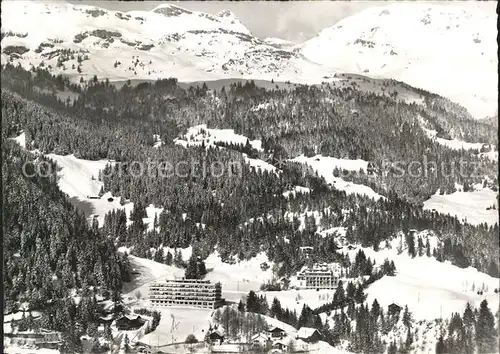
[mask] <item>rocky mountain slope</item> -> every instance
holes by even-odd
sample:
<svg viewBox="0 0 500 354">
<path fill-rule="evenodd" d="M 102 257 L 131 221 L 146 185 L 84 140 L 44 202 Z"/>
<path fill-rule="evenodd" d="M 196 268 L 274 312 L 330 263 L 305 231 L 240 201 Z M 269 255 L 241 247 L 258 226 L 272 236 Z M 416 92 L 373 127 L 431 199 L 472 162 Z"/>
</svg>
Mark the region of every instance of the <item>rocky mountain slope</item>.
<svg viewBox="0 0 500 354">
<path fill-rule="evenodd" d="M 496 110 L 496 54 L 494 17 L 451 6 L 400 4 L 368 9 L 345 19 L 335 25 L 320 32 L 317 37 L 298 45 L 276 38 L 258 39 L 229 10 L 213 14 L 192 11 L 171 5 L 160 5 L 150 11 L 117 12 L 89 6 L 75 5 L 63 2 L 49 3 L 22 1 L 10 1 L 2 4 L 2 62 L 17 62 L 26 68 L 43 66 L 72 77 L 74 81 L 93 77 L 108 78 L 112 81 L 132 79 L 151 80 L 167 77 L 175 77 L 182 81 L 214 80 L 224 78 L 246 78 L 305 83 L 317 83 L 335 80 L 335 74 L 346 72 L 378 77 L 389 77 L 443 95 L 464 106 L 476 117 L 492 116 Z"/>
</svg>

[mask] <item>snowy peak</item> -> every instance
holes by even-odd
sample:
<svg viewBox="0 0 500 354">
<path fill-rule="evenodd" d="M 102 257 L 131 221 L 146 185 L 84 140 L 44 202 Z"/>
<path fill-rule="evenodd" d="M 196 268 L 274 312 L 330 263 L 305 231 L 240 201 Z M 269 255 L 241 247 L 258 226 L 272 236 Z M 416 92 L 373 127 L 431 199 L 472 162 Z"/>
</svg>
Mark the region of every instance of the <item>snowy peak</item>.
<svg viewBox="0 0 500 354">
<path fill-rule="evenodd" d="M 226 10 L 222 10 L 217 13 L 216 16 L 230 22 L 239 22 L 238 18 L 235 15 L 232 11 L 225 9 Z"/>
<path fill-rule="evenodd" d="M 177 6 L 162 4 L 150 11 L 133 11 L 125 12 L 105 10 L 97 7 L 76 5 L 65 3 L 29 3 L 9 1 L 2 9 L 2 63 L 9 61 L 20 64 L 27 69 L 44 67 L 57 74 L 61 73 L 69 76 L 75 80 L 91 78 L 95 75 L 112 80 L 125 80 L 130 79 L 153 80 L 174 75 L 181 81 L 217 80 L 223 78 L 245 78 L 301 82 L 305 78 L 321 78 L 332 72 L 324 72 L 321 66 L 307 60 L 295 53 L 267 43 L 253 36 L 232 12 L 226 10 L 213 14 L 187 10 Z"/>
<path fill-rule="evenodd" d="M 215 25 L 230 26 L 232 30 L 247 34 L 251 33 L 248 30 L 230 10 L 223 10 L 214 15 L 202 12 L 192 11 L 186 9 L 175 5 L 167 4 L 163 4 L 150 11 L 153 13 L 158 14 L 171 18 L 180 17 L 186 21 L 194 21 L 198 20 L 203 22 L 207 20 L 212 21 Z"/>
<path fill-rule="evenodd" d="M 158 6 L 150 12 L 161 14 L 168 17 L 174 17 L 179 16 L 183 14 L 192 14 L 192 12 L 188 10 L 174 5 L 167 4 L 163 4 Z"/>
<path fill-rule="evenodd" d="M 466 107 L 472 115 L 478 118 L 494 115 L 497 110 L 497 70 L 495 17 L 478 11 L 465 10 L 458 7 L 419 3 L 410 3 L 376 6 L 344 19 L 336 24 L 323 30 L 314 38 L 299 45 L 277 38 L 260 39 L 253 36 L 231 11 L 225 10 L 212 14 L 188 10 L 175 5 L 161 4 L 150 11 L 112 11 L 93 6 L 76 5 L 63 2 L 7 1 L 2 3 L 2 63 L 9 61 L 20 64 L 27 69 L 40 66 L 48 68 L 55 74 L 62 73 L 76 80 L 90 78 L 95 75 L 117 81 L 130 79 L 153 80 L 174 75 L 181 81 L 216 80 L 226 78 L 260 79 L 312 84 L 334 79 L 335 74 L 344 72 L 379 78 L 391 78 L 446 97 Z"/>
<path fill-rule="evenodd" d="M 496 109 L 497 66 L 496 45 L 496 23 L 493 16 L 486 15 L 478 10 L 466 10 L 459 7 L 419 3 L 404 3 L 370 8 L 340 21 L 335 25 L 322 30 L 316 37 L 302 44 L 302 54 L 312 61 L 345 71 L 391 78 L 446 96 L 468 108 L 474 116 L 481 117 L 492 114 Z"/>
</svg>

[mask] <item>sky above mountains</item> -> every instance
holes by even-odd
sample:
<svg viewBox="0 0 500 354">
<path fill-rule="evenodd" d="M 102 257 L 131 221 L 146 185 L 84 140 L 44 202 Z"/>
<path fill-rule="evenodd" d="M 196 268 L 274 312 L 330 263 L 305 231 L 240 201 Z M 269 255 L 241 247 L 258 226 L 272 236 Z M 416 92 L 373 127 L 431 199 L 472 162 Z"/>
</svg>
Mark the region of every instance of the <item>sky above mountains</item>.
<svg viewBox="0 0 500 354">
<path fill-rule="evenodd" d="M 294 1 L 290 2 L 260 1 L 243 1 L 239 2 L 231 1 L 133 1 L 129 2 L 117 1 L 104 1 L 70 0 L 71 3 L 98 6 L 109 10 L 122 11 L 142 10 L 147 11 L 152 9 L 161 4 L 173 4 L 190 10 L 214 13 L 226 9 L 230 9 L 254 35 L 261 38 L 272 37 L 277 37 L 298 43 L 312 38 L 322 29 L 331 26 L 340 20 L 367 8 L 377 6 L 384 6 L 398 1 Z M 472 1 L 424 1 L 430 4 L 442 4 L 460 6 L 468 9 L 475 8 L 490 14 L 495 14 L 496 2 L 492 1 Z"/>
</svg>

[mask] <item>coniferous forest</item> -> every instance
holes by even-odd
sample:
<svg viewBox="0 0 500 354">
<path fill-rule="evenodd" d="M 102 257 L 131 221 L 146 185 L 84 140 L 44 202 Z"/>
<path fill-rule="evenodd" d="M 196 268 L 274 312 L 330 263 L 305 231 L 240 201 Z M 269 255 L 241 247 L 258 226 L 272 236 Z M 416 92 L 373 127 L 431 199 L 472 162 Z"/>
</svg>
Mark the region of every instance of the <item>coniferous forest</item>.
<svg viewBox="0 0 500 354">
<path fill-rule="evenodd" d="M 126 254 L 116 252 L 121 245 L 134 250 L 133 255 L 184 267 L 191 278 L 201 278 L 208 272 L 203 261 L 216 248 L 224 261 L 245 260 L 263 252 L 277 265 L 277 276 L 289 277 L 309 262 L 340 262 L 354 276 L 367 276 L 372 281 L 398 271 L 388 261 L 380 272 L 373 270 L 371 260 L 360 254 L 353 265 L 340 250 L 334 238 L 319 236 L 318 229 L 345 227 L 347 242 L 375 249 L 398 234 L 409 235 L 415 230 L 431 230 L 441 242 L 435 249 L 408 241 L 410 258 L 427 254 L 465 269 L 470 266 L 498 278 L 498 225 L 473 224 L 423 208 L 423 202 L 436 193 L 454 193 L 456 184 L 470 186 L 481 182 L 498 191 L 497 165 L 478 150 L 452 150 L 431 140 L 424 129 L 436 130 L 438 137 L 485 143 L 484 149 L 499 150 L 496 132 L 489 123 L 473 120 L 463 108 L 439 96 L 417 89 L 424 103 L 406 103 L 403 99 L 325 84 L 284 89 L 263 89 L 251 81 L 209 90 L 206 84 L 182 88 L 174 78 L 147 83 L 116 85 L 96 78 L 78 85 L 61 76 L 54 76 L 40 68 L 29 71 L 7 64 L 2 67 L 2 181 L 4 188 L 4 308 L 13 311 L 26 302 L 31 309 L 43 309 L 45 327 L 64 332 L 69 353 L 76 350 L 81 334 L 95 334 L 96 296 L 111 300 L 119 310 L 123 283 L 130 280 L 130 266 Z M 378 333 L 391 330 L 391 315 L 375 303 L 363 306 L 363 287 L 351 284 L 348 295 L 340 293 L 335 302 L 325 308 L 304 309 L 300 315 L 281 308 L 279 303 L 263 310 L 258 298 L 241 305 L 295 326 L 307 325 L 322 329 L 331 345 L 348 338 L 354 352 L 383 352 Z M 104 183 L 103 191 L 135 203 L 128 227 L 125 212 L 118 209 L 105 215 L 103 226 L 88 220 L 57 187 L 57 167 L 42 154 L 74 155 L 79 159 L 111 161 L 97 178 Z M 491 347 L 493 316 L 485 303 L 478 309 L 468 308 L 451 319 L 449 331 L 439 340 L 437 353 L 467 353 L 471 345 L 486 353 Z M 374 173 L 353 172 L 345 179 L 369 187 L 384 197 L 378 200 L 338 190 L 306 166 L 289 160 L 302 154 L 308 157 L 319 155 L 371 161 Z M 185 148 L 173 142 L 197 124 L 207 124 L 208 128 L 231 129 L 251 140 L 262 140 L 262 150 L 253 149 L 249 143 L 241 145 L 224 143 Z M 146 174 L 140 174 L 136 163 L 196 161 L 198 170 L 162 178 L 158 163 Z M 387 167 L 387 160 L 405 168 L 425 155 L 427 162 L 435 162 L 438 170 L 425 176 L 399 175 L 394 166 Z M 223 178 L 201 172 L 201 166 L 218 163 L 243 169 Z M 281 173 L 255 169 L 246 164 L 244 155 L 272 163 Z M 22 170 L 26 162 L 37 165 L 46 160 L 49 173 L 30 177 Z M 413 331 L 408 321 L 406 343 L 389 343 L 389 353 L 404 352 L 411 346 Z M 149 204 L 162 208 L 151 230 L 142 222 Z M 347 303 L 348 313 L 338 313 L 333 327 L 319 320 L 319 313 L 341 309 Z M 163 254 L 163 247 L 182 248 L 193 246 L 192 258 L 183 260 L 178 254 Z M 468 161 L 462 172 L 445 173 L 458 160 Z M 297 185 L 309 188 L 311 192 L 282 196 Z M 26 135 L 26 150 L 11 140 L 22 132 Z M 307 211 L 318 211 L 321 219 L 306 215 L 303 222 L 297 217 Z M 306 245 L 315 249 L 307 258 L 299 250 Z M 78 305 L 72 300 L 75 291 L 83 298 Z M 153 147 L 157 135 L 163 145 Z M 347 319 L 357 319 L 354 330 Z M 254 109 L 264 102 L 267 109 Z M 60 92 L 71 93 L 61 99 Z"/>
</svg>

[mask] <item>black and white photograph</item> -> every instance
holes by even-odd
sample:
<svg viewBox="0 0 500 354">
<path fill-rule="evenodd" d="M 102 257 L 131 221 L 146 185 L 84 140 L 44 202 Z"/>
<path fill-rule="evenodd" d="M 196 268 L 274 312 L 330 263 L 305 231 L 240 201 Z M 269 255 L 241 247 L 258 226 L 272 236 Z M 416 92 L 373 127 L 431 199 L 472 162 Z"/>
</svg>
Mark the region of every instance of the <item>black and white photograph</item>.
<svg viewBox="0 0 500 354">
<path fill-rule="evenodd" d="M 491 1 L 185 1 L 1 0 L 1 102 L 3 354 L 186 354 L 190 353 L 309 354 L 491 354 L 500 352 L 500 263 L 498 155 L 498 85 L 497 2 Z"/>
</svg>

